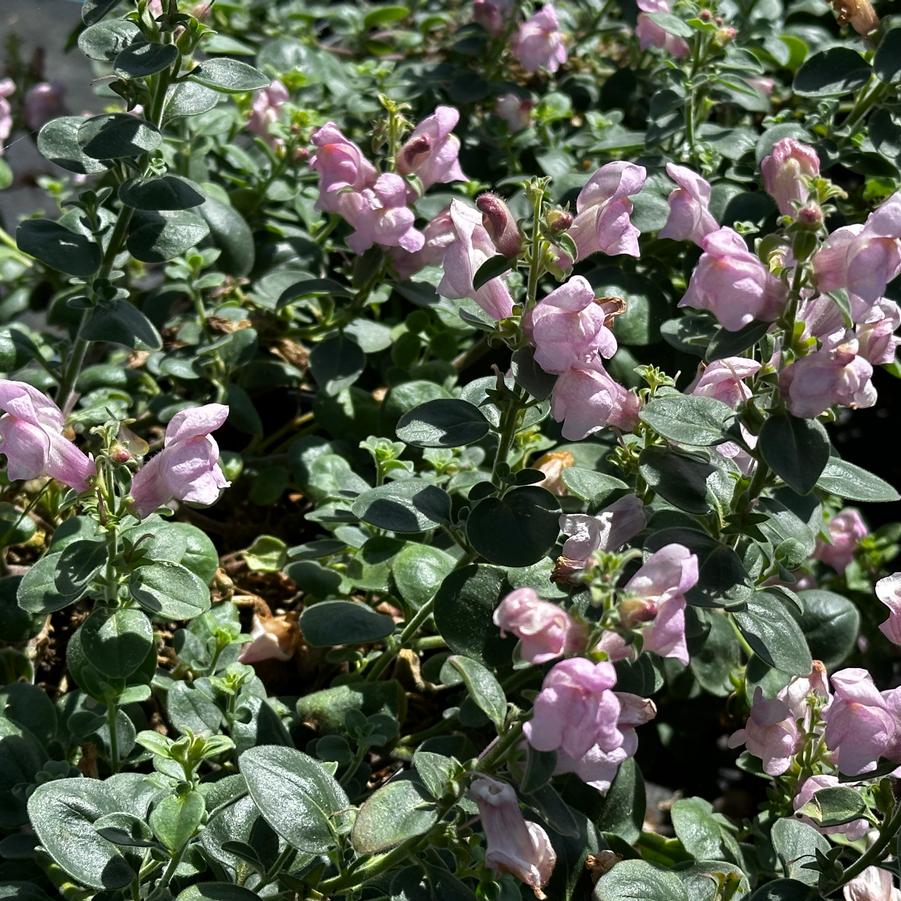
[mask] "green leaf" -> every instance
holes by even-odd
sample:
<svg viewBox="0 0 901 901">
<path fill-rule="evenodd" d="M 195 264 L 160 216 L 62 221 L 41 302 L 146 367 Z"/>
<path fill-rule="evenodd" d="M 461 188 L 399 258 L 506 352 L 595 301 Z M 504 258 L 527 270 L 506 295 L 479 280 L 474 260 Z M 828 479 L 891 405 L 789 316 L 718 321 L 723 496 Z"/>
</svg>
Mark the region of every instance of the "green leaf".
<svg viewBox="0 0 901 901">
<path fill-rule="evenodd" d="M 237 60 L 225 58 L 214 58 L 203 62 L 187 75 L 190 80 L 222 93 L 243 93 L 267 87 L 270 83 L 270 79 L 257 69 L 246 63 Z"/>
<path fill-rule="evenodd" d="M 265 746 L 246 750 L 239 758 L 239 768 L 247 783 L 248 791 L 268 824 L 292 847 L 314 854 L 331 853 L 337 846 L 336 834 L 349 808 L 349 801 L 343 789 L 319 762 L 305 754 L 287 747 Z"/>
<path fill-rule="evenodd" d="M 402 5 L 393 5 L 389 6 L 385 6 L 374 9 L 366 14 L 363 21 L 364 28 L 371 29 L 387 25 L 405 18 L 410 15 L 410 9 Z"/>
<path fill-rule="evenodd" d="M 335 397 L 357 380 L 364 370 L 366 363 L 366 356 L 357 342 L 343 334 L 338 334 L 315 345 L 310 354 L 309 363 L 311 371 L 318 385 L 328 396 Z"/>
<path fill-rule="evenodd" d="M 440 677 L 443 684 L 456 684 L 462 680 L 476 705 L 485 713 L 494 724 L 499 732 L 503 730 L 506 719 L 507 703 L 503 689 L 492 672 L 476 660 L 460 655 L 450 655 L 442 667 Z"/>
<path fill-rule="evenodd" d="M 141 31 L 134 23 L 126 19 L 115 19 L 110 21 L 94 24 L 83 30 L 78 37 L 77 46 L 85 56 L 92 60 L 103 62 L 110 62 L 125 48 L 141 36 Z"/>
<path fill-rule="evenodd" d="M 822 827 L 829 827 L 842 825 L 862 817 L 866 813 L 867 807 L 859 791 L 846 786 L 833 786 L 817 790 L 812 797 L 798 812 L 809 817 Z"/>
<path fill-rule="evenodd" d="M 395 624 L 390 616 L 378 613 L 362 603 L 339 600 L 316 603 L 306 607 L 300 618 L 300 627 L 306 642 L 315 647 L 322 647 L 369 643 L 383 639 L 395 631 Z"/>
<path fill-rule="evenodd" d="M 127 299 L 117 298 L 100 304 L 91 311 L 90 317 L 82 329 L 82 336 L 93 341 L 102 341 L 119 344 L 135 349 L 160 350 L 163 346 L 161 336 L 151 321 Z"/>
<path fill-rule="evenodd" d="M 108 890 L 123 888 L 134 880 L 136 874 L 116 847 L 97 833 L 92 824 L 101 817 L 117 811 L 116 804 L 106 783 L 96 779 L 78 778 L 67 778 L 39 784 L 27 802 L 30 822 L 41 844 L 63 871 L 79 883 L 90 888 Z"/>
<path fill-rule="evenodd" d="M 57 222 L 46 219 L 30 219 L 22 222 L 18 227 L 16 234 L 17 245 L 21 251 L 34 257 L 49 267 L 73 276 L 87 278 L 95 273 L 101 265 L 102 255 L 100 248 L 96 243 L 85 236 L 71 231 Z"/>
<path fill-rule="evenodd" d="M 729 860 L 736 862 L 741 860 L 741 853 L 738 843 L 728 828 L 728 821 L 720 814 L 715 813 L 711 804 L 702 798 L 693 797 L 680 799 L 674 802 L 671 813 L 675 832 L 688 853 L 698 860 Z"/>
<path fill-rule="evenodd" d="M 798 95 L 817 98 L 840 96 L 855 92 L 870 80 L 871 68 L 864 58 L 856 51 L 846 47 L 834 47 L 810 56 L 795 75 L 794 90 Z"/>
<path fill-rule="evenodd" d="M 814 888 L 794 879 L 779 879 L 760 887 L 747 897 L 746 901 L 819 901 L 822 897 Z"/>
<path fill-rule="evenodd" d="M 846 659 L 855 648 L 860 628 L 860 615 L 857 608 L 849 599 L 833 592 L 819 589 L 799 591 L 797 596 L 803 604 L 803 613 L 793 613 L 806 638 L 812 657 L 822 661 L 828 670 L 833 670 Z"/>
<path fill-rule="evenodd" d="M 435 399 L 418 406 L 400 416 L 396 431 L 397 437 L 408 444 L 420 447 L 456 447 L 474 443 L 482 439 L 489 431 L 490 424 L 478 407 L 464 400 L 456 399 Z"/>
<path fill-rule="evenodd" d="M 588 502 L 593 507 L 599 507 L 614 491 L 627 491 L 629 487 L 627 483 L 616 477 L 582 467 L 572 466 L 563 470 L 563 481 L 572 494 Z"/>
<path fill-rule="evenodd" d="M 253 267 L 255 259 L 255 245 L 253 235 L 247 222 L 239 212 L 230 205 L 210 196 L 196 210 L 203 218 L 209 228 L 211 238 L 215 246 L 222 252 L 218 262 L 219 269 L 232 276 L 246 276 Z"/>
<path fill-rule="evenodd" d="M 699 446 L 710 446 L 726 440 L 724 433 L 728 423 L 736 414 L 727 404 L 709 397 L 673 394 L 657 397 L 651 400 L 640 414 L 640 418 L 664 438 L 683 444 Z"/>
<path fill-rule="evenodd" d="M 601 878 L 595 889 L 594 897 L 595 901 L 691 901 L 678 877 L 669 871 L 659 869 L 642 860 L 624 860 L 614 865 L 612 869 Z"/>
<path fill-rule="evenodd" d="M 827 853 L 830 847 L 829 842 L 809 824 L 790 818 L 781 818 L 773 824 L 771 836 L 774 849 L 781 860 L 786 875 L 808 885 L 815 885 L 818 880 L 817 870 L 805 868 L 805 864 L 812 864 L 816 862 L 816 852 Z"/>
<path fill-rule="evenodd" d="M 888 31 L 882 39 L 876 52 L 873 62 L 874 71 L 882 81 L 891 83 L 901 79 L 901 27 L 895 27 Z"/>
<path fill-rule="evenodd" d="M 118 191 L 119 199 L 125 204 L 135 209 L 152 211 L 189 209 L 203 203 L 206 199 L 196 184 L 188 179 L 175 175 L 168 174 L 155 178 L 129 180 L 122 184 Z"/>
<path fill-rule="evenodd" d="M 707 460 L 679 452 L 671 448 L 651 446 L 642 451 L 639 460 L 639 472 L 649 487 L 680 510 L 703 515 L 711 508 L 707 496 L 707 479 L 717 471 Z"/>
<path fill-rule="evenodd" d="M 132 573 L 128 585 L 132 597 L 149 612 L 157 617 L 178 620 L 192 619 L 210 609 L 210 594 L 207 586 L 202 579 L 182 565 L 166 561 L 141 566 Z"/>
<path fill-rule="evenodd" d="M 450 498 L 446 492 L 434 485 L 415 478 L 394 482 L 363 492 L 352 505 L 352 512 L 357 518 L 376 527 L 399 533 L 413 533 L 427 531 L 450 521 Z"/>
<path fill-rule="evenodd" d="M 351 835 L 353 847 L 359 854 L 370 854 L 384 851 L 428 831 L 438 821 L 438 812 L 429 795 L 415 782 L 409 779 L 395 779 L 373 792 L 363 804 L 357 815 Z"/>
<path fill-rule="evenodd" d="M 68 116 L 54 119 L 45 124 L 38 133 L 37 144 L 39 152 L 49 161 L 67 170 L 81 175 L 98 173 L 106 171 L 107 167 L 100 162 L 86 155 L 82 150 L 77 139 L 78 132 L 85 119 L 79 116 Z"/>
<path fill-rule="evenodd" d="M 769 415 L 761 430 L 758 447 L 767 465 L 795 491 L 803 496 L 813 490 L 829 459 L 830 443 L 825 429 L 821 423 L 814 419 L 801 419 L 784 412 Z"/>
<path fill-rule="evenodd" d="M 600 814 L 595 820 L 595 825 L 600 832 L 614 834 L 630 845 L 638 840 L 643 826 L 646 808 L 646 795 L 644 781 L 640 770 L 633 758 L 627 758 L 619 767 L 610 788 L 605 796 Z"/>
<path fill-rule="evenodd" d="M 473 276 L 473 289 L 478 290 L 494 278 L 502 275 L 514 267 L 515 259 L 509 258 L 503 255 L 498 254 L 486 260 L 479 268 Z"/>
<path fill-rule="evenodd" d="M 518 567 L 531 565 L 544 557 L 559 537 L 559 502 L 549 491 L 536 486 L 525 486 L 512 489 L 499 498 L 489 497 L 478 502 L 472 510 L 466 522 L 467 537 L 473 549 L 488 561 L 500 565 Z"/>
<path fill-rule="evenodd" d="M 25 574 L 18 586 L 17 593 L 17 601 L 20 608 L 34 615 L 44 615 L 63 609 L 78 600 L 87 590 L 87 586 L 83 585 L 67 592 L 57 587 L 57 577 L 58 567 L 62 552 L 55 552 L 40 558 Z"/>
<path fill-rule="evenodd" d="M 156 838 L 171 852 L 179 851 L 190 840 L 202 823 L 206 811 L 206 807 L 203 796 L 198 791 L 188 791 L 182 794 L 174 795 L 165 798 L 155 806 L 149 817 L 149 824 Z"/>
<path fill-rule="evenodd" d="M 138 669 L 150 653 L 154 640 L 152 625 L 146 615 L 139 610 L 131 608 L 112 608 L 97 607 L 81 626 L 81 638 L 84 649 L 92 664 L 104 675 L 114 678 L 125 678 Z"/>
<path fill-rule="evenodd" d="M 77 132 L 77 141 L 85 155 L 96 160 L 110 160 L 135 158 L 154 151 L 162 145 L 162 136 L 155 126 L 136 116 L 122 113 L 94 116 L 82 123 Z"/>
<path fill-rule="evenodd" d="M 705 357 L 708 361 L 712 361 L 738 355 L 754 345 L 766 334 L 772 324 L 768 322 L 753 321 L 737 331 L 731 331 L 721 328 L 710 342 Z"/>
<path fill-rule="evenodd" d="M 692 38 L 695 34 L 695 30 L 683 20 L 673 14 L 660 12 L 661 13 L 649 13 L 647 17 L 669 34 L 684 38 Z"/>
<path fill-rule="evenodd" d="M 497 666 L 508 662 L 515 642 L 510 638 L 502 639 L 492 620 L 494 610 L 502 597 L 511 590 L 502 569 L 484 564 L 471 564 L 454 571 L 446 578 L 435 596 L 434 613 L 436 627 L 453 652 L 475 659 L 489 666 Z"/>
<path fill-rule="evenodd" d="M 117 6 L 120 0 L 84 0 L 81 13 L 82 19 L 85 25 L 92 25 L 106 16 L 111 10 Z"/>
<path fill-rule="evenodd" d="M 450 554 L 438 548 L 418 543 L 408 543 L 396 556 L 391 565 L 392 575 L 400 597 L 414 609 L 418 609 L 434 597 L 444 579 L 455 568 L 456 560 Z"/>
<path fill-rule="evenodd" d="M 140 40 L 133 42 L 116 56 L 112 66 L 116 74 L 124 78 L 142 78 L 170 68 L 180 55 L 178 48 L 173 44 L 165 44 Z"/>
<path fill-rule="evenodd" d="M 625 311 L 614 319 L 613 330 L 619 344 L 627 346 L 646 346 L 660 341 L 660 326 L 670 314 L 669 302 L 659 285 L 647 278 L 612 266 L 605 266 L 588 272 L 586 276 L 596 294 L 603 297 L 620 298 L 625 301 Z M 670 207 L 662 196 L 660 200 L 666 216 Z M 662 221 L 655 229 L 662 227 Z"/>
<path fill-rule="evenodd" d="M 901 500 L 901 496 L 888 482 L 860 467 L 836 457 L 830 457 L 816 484 L 816 488 L 847 499 L 868 502 L 893 502 Z"/>
<path fill-rule="evenodd" d="M 777 595 L 766 592 L 757 592 L 749 598 L 743 610 L 736 610 L 732 613 L 745 639 L 757 655 L 770 666 L 791 675 L 805 675 L 811 672 L 812 658 L 801 628 Z"/>
<path fill-rule="evenodd" d="M 296 282 L 282 292 L 278 299 L 276 306 L 280 309 L 300 299 L 308 297 L 339 297 L 352 298 L 355 293 L 346 286 L 329 278 L 312 278 Z"/>
<path fill-rule="evenodd" d="M 260 896 L 255 892 L 236 884 L 221 882 L 206 882 L 189 886 L 177 895 L 176 901 L 258 901 Z"/>
<path fill-rule="evenodd" d="M 449 757 L 429 751 L 418 750 L 414 753 L 412 762 L 418 776 L 432 797 L 437 800 L 445 796 L 453 786 L 454 777 L 459 768 L 455 760 Z"/>
<path fill-rule="evenodd" d="M 203 114 L 215 108 L 222 99 L 221 93 L 193 82 L 184 81 L 170 87 L 167 96 L 167 100 L 165 108 L 165 121 L 169 122 L 178 118 Z"/>
<path fill-rule="evenodd" d="M 135 258 L 144 262 L 165 262 L 193 248 L 209 234 L 210 230 L 203 218 L 195 213 L 187 210 L 163 211 L 158 212 L 142 211 L 135 214 L 126 244 L 129 251 Z"/>
<path fill-rule="evenodd" d="M 76 541 L 68 545 L 62 550 L 57 564 L 55 581 L 57 589 L 64 594 L 75 594 L 85 589 L 90 581 L 107 561 L 107 550 L 105 542 L 100 540 L 85 539 Z"/>
</svg>

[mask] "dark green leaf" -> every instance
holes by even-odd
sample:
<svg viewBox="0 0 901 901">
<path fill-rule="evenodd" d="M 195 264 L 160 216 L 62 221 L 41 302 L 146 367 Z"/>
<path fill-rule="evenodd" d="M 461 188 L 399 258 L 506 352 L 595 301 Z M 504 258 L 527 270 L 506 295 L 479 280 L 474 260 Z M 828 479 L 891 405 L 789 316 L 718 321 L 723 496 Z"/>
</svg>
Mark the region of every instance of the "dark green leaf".
<svg viewBox="0 0 901 901">
<path fill-rule="evenodd" d="M 667 439 L 688 445 L 705 446 L 716 444 L 726 440 L 724 432 L 728 423 L 735 415 L 733 410 L 722 402 L 709 397 L 675 394 L 659 396 L 651 400 L 640 414 L 640 418 L 659 434 Z"/>
<path fill-rule="evenodd" d="M 107 167 L 100 162 L 86 155 L 82 150 L 77 139 L 78 132 L 85 119 L 78 116 L 67 116 L 51 120 L 42 127 L 37 137 L 37 147 L 41 154 L 51 162 L 67 170 L 81 175 L 98 173 L 106 171 Z"/>
<path fill-rule="evenodd" d="M 395 626 L 391 617 L 376 612 L 364 604 L 340 600 L 316 603 L 305 608 L 300 619 L 300 627 L 306 642 L 315 647 L 335 646 L 367 643 L 383 639 L 394 632 Z"/>
<path fill-rule="evenodd" d="M 260 896 L 255 892 L 236 884 L 220 882 L 205 882 L 190 886 L 178 894 L 176 901 L 257 901 Z"/>
<path fill-rule="evenodd" d="M 144 262 L 165 262 L 193 248 L 209 234 L 209 228 L 203 218 L 194 212 L 186 210 L 152 212 L 148 211 L 140 211 L 134 216 L 132 227 L 126 243 L 129 251 L 135 258 Z"/>
<path fill-rule="evenodd" d="M 759 437 L 759 450 L 768 466 L 799 494 L 807 494 L 814 488 L 829 459 L 830 443 L 824 427 L 816 419 L 801 419 L 784 412 L 779 412 L 770 415 L 764 424 Z"/>
<path fill-rule="evenodd" d="M 500 732 L 503 728 L 506 720 L 507 704 L 504 692 L 500 684 L 491 671 L 476 660 L 460 655 L 451 655 L 441 669 L 441 681 L 446 684 L 452 684 L 462 680 L 474 702 L 489 718 Z"/>
<path fill-rule="evenodd" d="M 799 591 L 798 596 L 803 605 L 803 613 L 794 614 L 806 638 L 812 657 L 823 662 L 827 669 L 831 670 L 839 666 L 854 649 L 860 629 L 860 615 L 856 607 L 850 600 L 836 593 L 819 589 Z"/>
<path fill-rule="evenodd" d="M 788 818 L 781 818 L 774 823 L 771 834 L 774 849 L 781 859 L 786 875 L 808 885 L 815 885 L 818 879 L 817 870 L 806 868 L 805 864 L 816 863 L 816 852 L 827 853 L 830 847 L 828 841 L 807 823 Z"/>
<path fill-rule="evenodd" d="M 119 199 L 125 204 L 135 209 L 152 211 L 188 209 L 202 204 L 205 198 L 196 185 L 188 179 L 178 176 L 168 174 L 156 178 L 140 179 L 126 182 L 121 185 L 118 192 Z"/>
<path fill-rule="evenodd" d="M 856 51 L 846 47 L 834 47 L 810 56 L 796 74 L 794 82 L 794 91 L 798 94 L 815 98 L 839 96 L 855 92 L 870 80 L 871 68 L 864 58 Z"/>
<path fill-rule="evenodd" d="M 426 832 L 437 822 L 438 812 L 428 795 L 416 782 L 408 779 L 395 779 L 378 789 L 368 797 L 358 812 L 351 836 L 354 849 L 361 854 L 371 854 L 389 849 Z"/>
<path fill-rule="evenodd" d="M 117 6 L 120 0 L 84 0 L 81 13 L 82 19 L 85 25 L 92 25 L 106 16 L 111 10 Z"/>
<path fill-rule="evenodd" d="M 812 660 L 803 632 L 782 601 L 777 595 L 767 592 L 757 592 L 748 599 L 744 610 L 734 610 L 733 615 L 745 639 L 757 655 L 770 666 L 791 675 L 805 675 L 811 672 Z"/>
<path fill-rule="evenodd" d="M 490 425 L 478 407 L 464 400 L 454 399 L 436 399 L 420 405 L 401 416 L 396 429 L 397 437 L 408 444 L 421 447 L 457 447 L 477 442 L 488 433 Z"/>
<path fill-rule="evenodd" d="M 456 561 L 450 554 L 438 548 L 418 543 L 410 543 L 397 554 L 391 565 L 392 575 L 400 597 L 413 608 L 417 609 L 434 597 L 444 579 L 455 567 Z"/>
<path fill-rule="evenodd" d="M 113 678 L 125 678 L 138 669 L 147 658 L 154 641 L 152 625 L 144 613 L 134 608 L 113 608 L 97 607 L 81 626 L 83 647 L 91 662 L 102 673 Z"/>
<path fill-rule="evenodd" d="M 901 27 L 896 27 L 886 32 L 880 43 L 873 61 L 873 67 L 878 77 L 885 82 L 894 82 L 901 78 Z"/>
<path fill-rule="evenodd" d="M 103 62 L 110 62 L 126 47 L 138 38 L 141 34 L 140 29 L 132 22 L 126 19 L 115 19 L 110 21 L 94 24 L 82 31 L 78 38 L 78 47 L 85 56 L 93 60 Z"/>
<path fill-rule="evenodd" d="M 692 513 L 706 514 L 710 506 L 707 497 L 707 479 L 717 471 L 710 463 L 705 460 L 667 448 L 652 446 L 642 452 L 639 459 L 639 472 L 650 488 L 679 509 Z"/>
<path fill-rule="evenodd" d="M 182 565 L 166 561 L 143 565 L 133 572 L 129 580 L 129 591 L 136 601 L 150 613 L 159 617 L 177 620 L 192 619 L 210 608 L 210 592 L 204 581 Z"/>
<path fill-rule="evenodd" d="M 800 808 L 799 813 L 809 817 L 821 826 L 826 827 L 843 825 L 859 818 L 865 814 L 867 807 L 859 791 L 846 786 L 833 786 L 817 790 L 812 797 L 804 806 Z"/>
<path fill-rule="evenodd" d="M 888 483 L 879 477 L 858 466 L 832 456 L 828 461 L 819 478 L 816 487 L 820 489 L 847 499 L 868 502 L 893 502 L 901 500 L 901 495 Z"/>
<path fill-rule="evenodd" d="M 624 860 L 616 864 L 597 884 L 594 895 L 595 901 L 691 901 L 677 875 L 668 871 L 660 869 L 642 860 Z"/>
<path fill-rule="evenodd" d="M 214 58 L 203 62 L 188 75 L 189 79 L 212 89 L 225 93 L 243 93 L 266 87 L 270 84 L 270 79 L 257 69 L 244 62 L 227 58 Z"/>
<path fill-rule="evenodd" d="M 599 831 L 613 834 L 631 844 L 637 841 L 643 826 L 646 808 L 646 795 L 644 781 L 640 770 L 633 758 L 627 758 L 620 766 L 610 788 L 605 796 L 600 815 L 595 822 Z"/>
<path fill-rule="evenodd" d="M 309 362 L 311 371 L 318 385 L 329 396 L 336 396 L 356 381 L 362 373 L 366 364 L 366 356 L 357 342 L 343 334 L 338 334 L 317 344 L 310 353 Z"/>
<path fill-rule="evenodd" d="M 483 286 L 492 279 L 501 275 L 510 270 L 513 266 L 515 260 L 499 254 L 487 259 L 479 268 L 473 276 L 473 289 L 477 290 Z"/>
<path fill-rule="evenodd" d="M 102 258 L 100 247 L 84 235 L 73 232 L 56 222 L 48 219 L 32 219 L 23 221 L 19 226 L 16 233 L 17 244 L 20 250 L 36 258 L 51 268 L 82 278 L 86 278 L 94 274 L 100 267 Z"/>
<path fill-rule="evenodd" d="M 399 533 L 411 533 L 427 531 L 448 522 L 450 514 L 450 497 L 441 489 L 420 479 L 408 479 L 390 483 L 364 492 L 355 500 L 351 508 L 354 515 L 363 521 L 380 528 Z"/>
<path fill-rule="evenodd" d="M 162 338 L 151 321 L 127 299 L 118 298 L 111 301 L 98 305 L 92 312 L 82 331 L 83 336 L 93 341 L 103 341 L 119 344 L 136 349 L 158 350 L 162 348 Z"/>
<path fill-rule="evenodd" d="M 87 590 L 87 586 L 83 585 L 68 592 L 62 591 L 57 587 L 57 571 L 62 552 L 54 552 L 39 559 L 25 574 L 18 586 L 17 593 L 18 605 L 24 610 L 35 615 L 44 615 L 63 609 L 76 601 Z"/>
<path fill-rule="evenodd" d="M 114 72 L 124 78 L 140 78 L 148 76 L 169 68 L 179 57 L 179 49 L 173 44 L 166 44 L 143 41 L 136 41 L 121 51 L 115 58 L 113 64 Z"/>
<path fill-rule="evenodd" d="M 77 141 L 84 154 L 95 160 L 111 160 L 138 157 L 156 150 L 162 144 L 162 136 L 155 126 L 136 116 L 122 113 L 95 116 L 83 122 L 77 131 Z"/>
</svg>

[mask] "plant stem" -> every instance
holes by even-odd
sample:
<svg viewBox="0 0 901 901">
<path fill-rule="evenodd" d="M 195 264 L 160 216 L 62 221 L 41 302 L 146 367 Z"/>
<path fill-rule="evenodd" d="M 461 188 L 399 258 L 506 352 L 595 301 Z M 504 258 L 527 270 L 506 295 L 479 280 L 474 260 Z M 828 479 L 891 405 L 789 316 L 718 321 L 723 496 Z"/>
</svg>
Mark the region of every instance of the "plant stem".
<svg viewBox="0 0 901 901">
<path fill-rule="evenodd" d="M 118 773 L 120 764 L 119 759 L 118 736 L 117 727 L 118 707 L 114 702 L 108 701 L 107 704 L 106 716 L 109 735 L 110 767 L 112 774 Z"/>
<path fill-rule="evenodd" d="M 897 803 L 891 815 L 883 824 L 878 838 L 868 850 L 853 864 L 844 871 L 841 878 L 823 890 L 823 894 L 827 896 L 848 883 L 870 866 L 878 863 L 898 833 L 901 828 L 901 805 Z"/>
<path fill-rule="evenodd" d="M 412 618 L 405 626 L 393 648 L 386 649 L 367 673 L 366 680 L 371 681 L 377 680 L 393 661 L 401 649 L 414 638 L 416 633 L 432 614 L 434 603 L 434 599 L 423 604 Z"/>
</svg>

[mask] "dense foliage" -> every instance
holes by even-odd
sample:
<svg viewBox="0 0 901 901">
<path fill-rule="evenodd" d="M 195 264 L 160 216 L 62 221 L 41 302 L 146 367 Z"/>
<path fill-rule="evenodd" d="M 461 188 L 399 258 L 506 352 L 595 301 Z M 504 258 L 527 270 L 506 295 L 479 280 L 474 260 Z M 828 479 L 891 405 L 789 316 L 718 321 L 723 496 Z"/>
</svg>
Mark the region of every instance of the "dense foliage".
<svg viewBox="0 0 901 901">
<path fill-rule="evenodd" d="M 309 4 L 298 0 L 86 0 L 72 46 L 96 67 L 96 112 L 70 115 L 58 87 L 12 57 L 0 86 L 0 145 L 31 136 L 49 168 L 39 179 L 53 212 L 0 232 L 0 449 L 5 467 L 0 486 L 0 899 L 239 901 L 246 899 L 725 901 L 898 901 L 901 743 L 901 575 L 893 572 L 901 535 L 890 482 L 845 458 L 891 457 L 887 418 L 874 444 L 855 425 L 855 409 L 883 409 L 896 390 L 901 260 L 901 30 L 865 0 L 671 0 L 574 0 Z M 17 176 L 0 155 L 0 187 Z"/>
</svg>

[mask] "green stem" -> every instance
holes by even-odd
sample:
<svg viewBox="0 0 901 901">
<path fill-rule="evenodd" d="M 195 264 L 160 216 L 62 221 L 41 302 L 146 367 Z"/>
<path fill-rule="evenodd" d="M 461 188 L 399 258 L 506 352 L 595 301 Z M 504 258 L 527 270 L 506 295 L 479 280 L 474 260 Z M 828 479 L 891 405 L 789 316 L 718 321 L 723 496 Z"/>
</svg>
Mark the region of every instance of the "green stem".
<svg viewBox="0 0 901 901">
<path fill-rule="evenodd" d="M 271 866 L 262 877 L 260 883 L 253 888 L 254 893 L 259 894 L 262 889 L 272 883 L 277 877 L 280 872 L 290 865 L 297 853 L 296 849 L 288 845 L 278 856 Z"/>
<path fill-rule="evenodd" d="M 156 901 L 157 898 L 164 895 L 166 889 L 174 876 L 188 846 L 187 842 L 173 855 L 158 883 L 148 897 L 146 901 Z"/>
<path fill-rule="evenodd" d="M 107 704 L 106 717 L 109 734 L 110 767 L 112 774 L 118 773 L 120 764 L 119 756 L 117 724 L 118 708 L 114 702 L 108 701 Z"/>
<path fill-rule="evenodd" d="M 841 125 L 842 130 L 846 129 L 853 129 L 872 107 L 876 103 L 884 97 L 887 92 L 891 89 L 891 85 L 873 76 L 873 86 L 869 91 L 865 90 L 859 95 L 847 117 Z"/>
<path fill-rule="evenodd" d="M 431 615 L 434 607 L 434 599 L 423 604 L 413 617 L 405 626 L 394 646 L 384 651 L 366 675 L 366 681 L 374 681 L 379 678 L 393 661 L 401 649 L 414 638 L 418 631 Z"/>
<path fill-rule="evenodd" d="M 854 879 L 870 866 L 878 863 L 891 844 L 901 828 L 901 804 L 896 804 L 895 808 L 891 815 L 883 824 L 878 838 L 868 850 L 853 864 L 844 871 L 841 878 L 823 890 L 824 897 L 831 894 Z"/>
<path fill-rule="evenodd" d="M 29 269 L 33 264 L 33 259 L 20 251 L 15 240 L 2 228 L 0 228 L 0 243 L 8 248 L 17 261 Z"/>
</svg>

